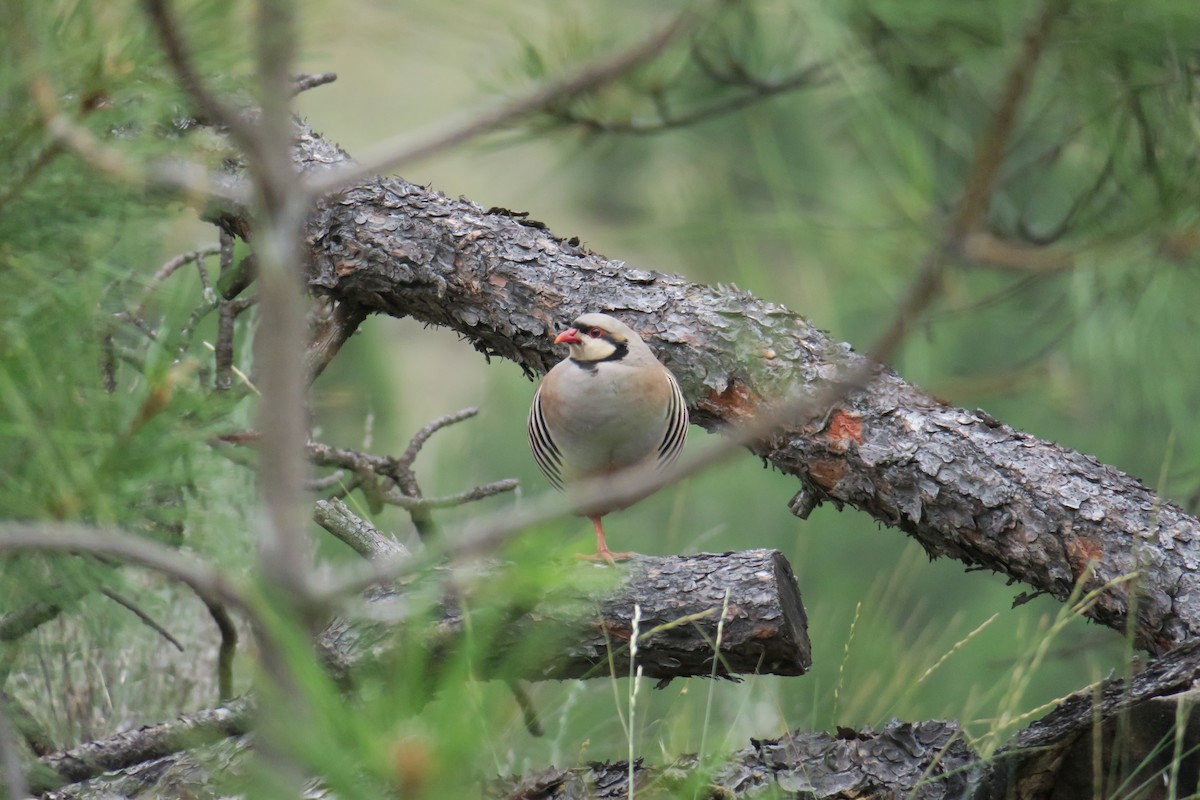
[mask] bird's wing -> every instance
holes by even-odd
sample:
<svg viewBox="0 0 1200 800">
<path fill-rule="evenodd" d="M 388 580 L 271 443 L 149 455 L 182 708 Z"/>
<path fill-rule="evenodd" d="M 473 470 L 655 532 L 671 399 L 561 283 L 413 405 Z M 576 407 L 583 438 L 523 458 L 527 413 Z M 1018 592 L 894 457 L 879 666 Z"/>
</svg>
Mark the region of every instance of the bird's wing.
<svg viewBox="0 0 1200 800">
<path fill-rule="evenodd" d="M 537 464 L 555 488 L 562 491 L 563 487 L 561 473 L 561 453 L 551 436 L 542 411 L 541 400 L 541 385 L 535 393 L 528 421 L 527 430 L 529 443 Z"/>
<path fill-rule="evenodd" d="M 670 397 L 668 401 L 666 430 L 657 452 L 659 469 L 665 469 L 676 460 L 683 448 L 686 439 L 689 420 L 686 402 L 676 380 L 669 370 L 664 369 L 670 385 Z"/>
</svg>

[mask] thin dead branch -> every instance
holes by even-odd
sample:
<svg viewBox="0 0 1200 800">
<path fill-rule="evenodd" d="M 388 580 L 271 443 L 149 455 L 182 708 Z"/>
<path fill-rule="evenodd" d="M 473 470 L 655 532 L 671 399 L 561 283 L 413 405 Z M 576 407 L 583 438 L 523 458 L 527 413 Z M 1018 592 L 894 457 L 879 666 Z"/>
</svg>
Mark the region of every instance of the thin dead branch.
<svg viewBox="0 0 1200 800">
<path fill-rule="evenodd" d="M 329 84 L 337 80 L 337 73 L 329 72 L 321 73 L 302 73 L 294 76 L 293 78 L 292 97 L 317 87 Z"/>
<path fill-rule="evenodd" d="M 365 310 L 353 303 L 339 303 L 327 297 L 318 297 L 313 300 L 309 313 L 310 338 L 305 354 L 306 369 L 310 382 L 315 381 L 359 327 L 367 315 Z"/>
<path fill-rule="evenodd" d="M 147 283 L 144 291 L 147 296 L 158 288 L 161 284 L 182 267 L 190 263 L 196 263 L 201 272 L 202 283 L 207 287 L 207 275 L 203 268 L 203 260 L 211 256 L 219 254 L 222 246 L 218 243 L 193 251 L 182 253 L 171 258 L 158 268 Z M 144 307 L 145 299 L 139 303 L 139 310 Z"/>
<path fill-rule="evenodd" d="M 134 603 L 113 590 L 105 588 L 101 590 L 102 594 L 127 610 L 140 620 L 144 624 L 168 642 L 180 652 L 184 652 L 185 648 L 169 631 Z"/>
<path fill-rule="evenodd" d="M 236 653 L 239 637 L 235 623 L 223 604 L 205 601 L 205 605 L 219 632 L 221 639 L 218 651 L 217 669 L 219 702 L 229 702 L 233 697 L 233 663 Z"/>
<path fill-rule="evenodd" d="M 430 437 L 439 430 L 472 417 L 478 413 L 477 408 L 468 408 L 430 422 L 413 436 L 404 454 L 398 458 L 368 454 L 361 451 L 336 447 L 313 441 L 306 443 L 308 458 L 314 465 L 338 467 L 352 471 L 370 503 L 387 503 L 409 511 L 423 538 L 429 534 L 431 521 L 430 511 L 458 506 L 514 490 L 520 485 L 516 479 L 506 479 L 485 484 L 451 495 L 425 498 L 415 477 L 413 465 L 417 456 Z M 223 445 L 247 446 L 260 444 L 262 436 L 257 431 L 220 435 L 214 441 Z"/>
<path fill-rule="evenodd" d="M 1049 274 L 1065 271 L 1075 267 L 1076 253 L 1053 248 L 1023 245 L 1002 239 L 987 230 L 976 230 L 966 236 L 962 244 L 962 256 L 975 265 L 1016 273 Z"/>
<path fill-rule="evenodd" d="M 368 522 L 352 512 L 340 499 L 316 501 L 314 512 L 314 519 L 319 525 L 349 546 L 366 559 L 385 558 L 403 558 L 407 556 L 407 548 L 381 532 Z"/>
<path fill-rule="evenodd" d="M 429 511 L 450 508 L 512 491 L 518 488 L 520 482 L 515 479 L 504 479 L 475 487 L 456 494 L 436 497 L 413 497 L 397 491 L 387 492 L 384 496 L 386 502 L 409 511 Z"/>
<path fill-rule="evenodd" d="M 805 67 L 790 75 L 775 79 L 751 78 L 739 84 L 741 91 L 723 99 L 679 113 L 672 113 L 663 102 L 656 102 L 657 117 L 648 120 L 628 119 L 605 119 L 580 113 L 564 105 L 549 112 L 553 118 L 565 124 L 577 126 L 594 133 L 622 135 L 649 135 L 694 125 L 747 108 L 752 105 L 789 92 L 825 85 L 830 81 L 825 66 L 817 64 Z"/>
</svg>

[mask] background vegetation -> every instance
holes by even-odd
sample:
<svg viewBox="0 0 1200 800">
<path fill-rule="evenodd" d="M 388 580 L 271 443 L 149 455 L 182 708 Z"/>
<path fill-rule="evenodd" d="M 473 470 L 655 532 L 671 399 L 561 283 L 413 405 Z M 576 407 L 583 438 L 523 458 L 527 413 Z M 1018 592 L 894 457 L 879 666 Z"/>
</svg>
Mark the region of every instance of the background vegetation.
<svg viewBox="0 0 1200 800">
<path fill-rule="evenodd" d="M 522 210 L 611 257 L 705 282 L 731 283 L 799 311 L 835 337 L 866 347 L 889 317 L 939 235 L 1037 2 L 755 0 L 714 4 L 694 37 L 621 83 L 408 171 L 404 177 L 483 204 Z M 7 11 L 0 77 L 0 291 L 9 301 L 0 321 L 0 515 L 15 520 L 77 520 L 123 527 L 197 552 L 244 576 L 254 548 L 254 474 L 206 444 L 210 435 L 255 424 L 253 393 L 211 393 L 212 317 L 188 324 L 205 291 L 191 268 L 149 291 L 154 270 L 172 255 L 216 242 L 192 206 L 109 181 L 50 143 L 28 87 L 47 75 L 71 116 L 139 157 L 172 152 L 217 164 L 227 147 L 213 136 L 171 128 L 188 110 L 137 4 L 50 2 Z M 421 741 L 431 755 L 420 789 L 449 798 L 480 777 L 626 755 L 630 736 L 646 757 L 724 751 L 789 730 L 878 725 L 889 719 L 960 718 L 977 747 L 992 748 L 1042 704 L 1126 667 L 1131 647 L 1119 635 L 1075 620 L 1050 632 L 1064 611 L 1045 597 L 1011 608 L 1018 586 L 925 557 L 920 547 L 862 514 L 823 507 L 802 523 L 786 510 L 795 484 L 747 457 L 672 488 L 610 520 L 612 546 L 659 554 L 774 546 L 792 560 L 810 617 L 815 669 L 802 679 L 752 678 L 741 684 L 684 681 L 640 694 L 637 729 L 623 730 L 626 681 L 536 685 L 533 700 L 547 714 L 545 738 L 528 737 L 506 686 L 468 681 L 469 657 L 429 682 L 407 681 L 403 668 L 364 687 L 351 715 L 314 665 L 300 671 L 320 724 L 296 744 L 332 781 L 394 780 L 396 742 Z M 894 361 L 900 374 L 953 404 L 973 408 L 1121 467 L 1185 506 L 1200 497 L 1195 338 L 1200 320 L 1196 181 L 1198 18 L 1185 0 L 1075 4 L 1063 14 L 1037 73 L 987 221 L 990 231 L 1022 252 L 1001 270 L 981 259 L 954 265 L 940 300 Z M 608 2 L 380 2 L 302 3 L 301 69 L 337 71 L 338 83 L 299 96 L 299 111 L 352 154 L 383 137 L 418 128 L 628 42 L 673 9 Z M 0 560 L 0 613 L 53 603 L 64 613 L 0 651 L 0 686 L 62 745 L 215 703 L 214 632 L 196 599 L 153 577 L 80 559 L 28 557 Z M 429 419 L 475 404 L 480 417 L 437 434 L 417 464 L 427 492 L 440 495 L 506 476 L 521 479 L 520 497 L 485 501 L 493 508 L 548 490 L 524 444 L 524 418 L 533 387 L 513 364 L 485 361 L 448 334 L 389 319 L 372 319 L 317 382 L 312 406 L 319 440 L 396 455 Z M 202 71 L 233 93 L 249 70 L 248 7 L 240 2 L 189 3 L 182 18 Z M 699 122 L 650 132 L 664 120 L 810 69 L 810 84 Z M 511 554 L 581 551 L 588 546 L 588 524 L 569 517 L 535 530 Z M 115 602 L 95 600 L 98 586 L 135 601 L 188 647 L 180 654 Z M 373 521 L 416 547 L 408 517 L 392 508 Z M 314 527 L 321 560 L 346 561 L 353 556 Z M 254 663 L 241 656 L 236 686 L 250 687 Z M 478 512 L 469 505 L 443 515 L 447 522 Z M 140 309 L 153 340 L 128 321 Z M 239 367 L 253 373 L 246 345 Z"/>
</svg>

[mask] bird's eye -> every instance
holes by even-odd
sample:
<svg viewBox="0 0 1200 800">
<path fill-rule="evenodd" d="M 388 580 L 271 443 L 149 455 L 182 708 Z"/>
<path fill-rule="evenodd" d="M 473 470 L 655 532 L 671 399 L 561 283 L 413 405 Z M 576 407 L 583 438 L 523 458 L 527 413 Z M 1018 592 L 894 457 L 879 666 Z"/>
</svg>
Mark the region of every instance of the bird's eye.
<svg viewBox="0 0 1200 800">
<path fill-rule="evenodd" d="M 588 331 L 588 335 L 593 338 L 602 338 L 604 335 L 604 331 L 597 327 L 593 327 Z"/>
</svg>

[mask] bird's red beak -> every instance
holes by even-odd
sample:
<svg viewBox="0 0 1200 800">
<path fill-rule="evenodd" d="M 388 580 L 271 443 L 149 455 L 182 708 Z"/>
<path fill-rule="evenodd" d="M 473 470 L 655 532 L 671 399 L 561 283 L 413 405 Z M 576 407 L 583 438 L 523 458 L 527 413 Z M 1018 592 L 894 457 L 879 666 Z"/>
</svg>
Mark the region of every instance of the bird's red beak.
<svg viewBox="0 0 1200 800">
<path fill-rule="evenodd" d="M 575 328 L 569 328 L 569 329 L 557 335 L 557 336 L 554 340 L 554 344 L 563 344 L 580 343 L 582 340 L 577 329 Z"/>
</svg>

